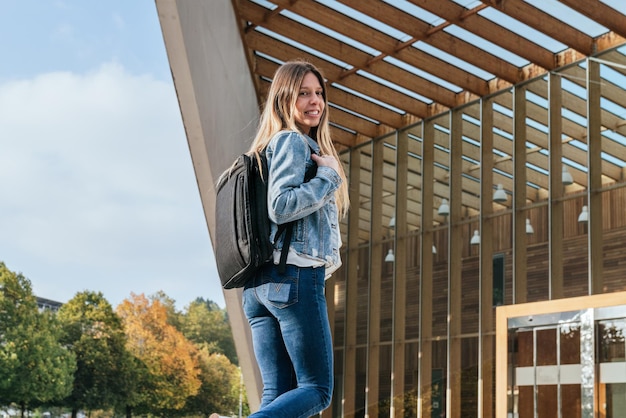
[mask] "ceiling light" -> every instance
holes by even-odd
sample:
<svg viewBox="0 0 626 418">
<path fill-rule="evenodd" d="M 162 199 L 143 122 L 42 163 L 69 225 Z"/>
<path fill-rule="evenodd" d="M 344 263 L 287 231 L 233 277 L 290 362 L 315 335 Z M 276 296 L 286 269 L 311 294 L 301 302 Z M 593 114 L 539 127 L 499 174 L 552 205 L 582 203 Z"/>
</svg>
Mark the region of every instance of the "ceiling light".
<svg viewBox="0 0 626 418">
<path fill-rule="evenodd" d="M 395 261 L 395 257 L 392 249 L 390 249 L 389 248 L 388 253 L 385 258 L 385 262 L 390 262 L 390 263 Z"/>
<path fill-rule="evenodd" d="M 493 200 L 496 202 L 502 203 L 507 201 L 507 196 L 502 184 L 498 184 L 497 186 L 497 190 L 494 192 L 493 196 Z"/>
<path fill-rule="evenodd" d="M 450 212 L 449 204 L 447 199 L 443 198 L 440 205 L 438 209 L 438 214 L 442 216 L 448 216 Z"/>
<path fill-rule="evenodd" d="M 480 237 L 479 232 L 478 230 L 474 230 L 474 232 L 470 242 L 471 245 L 476 245 L 480 244 Z"/>
<path fill-rule="evenodd" d="M 526 219 L 526 233 L 529 234 L 533 234 L 534 232 L 533 226 L 531 225 L 530 220 L 531 219 Z"/>
<path fill-rule="evenodd" d="M 582 207 L 582 210 L 578 218 L 578 222 L 588 222 L 588 208 L 586 205 Z"/>
<path fill-rule="evenodd" d="M 562 170 L 562 183 L 565 185 L 569 185 L 573 184 L 573 178 L 566 165 L 563 165 Z"/>
<path fill-rule="evenodd" d="M 432 246 L 432 254 L 437 254 L 437 250 L 434 244 Z"/>
<path fill-rule="evenodd" d="M 392 216 L 389 221 L 389 227 L 390 229 L 394 229 L 395 227 L 395 216 Z"/>
</svg>

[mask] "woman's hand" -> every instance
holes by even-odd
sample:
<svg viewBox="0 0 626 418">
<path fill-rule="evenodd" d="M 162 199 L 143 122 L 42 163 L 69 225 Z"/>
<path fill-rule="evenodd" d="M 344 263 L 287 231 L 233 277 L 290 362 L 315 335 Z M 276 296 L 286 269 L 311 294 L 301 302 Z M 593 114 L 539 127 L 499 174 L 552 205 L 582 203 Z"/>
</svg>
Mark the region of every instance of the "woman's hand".
<svg viewBox="0 0 626 418">
<path fill-rule="evenodd" d="M 339 172 L 339 164 L 337 160 L 331 155 L 326 155 L 320 156 L 316 154 L 312 154 L 311 157 L 314 162 L 318 165 L 318 167 L 324 166 L 329 167 L 336 171 L 337 172 Z"/>
</svg>

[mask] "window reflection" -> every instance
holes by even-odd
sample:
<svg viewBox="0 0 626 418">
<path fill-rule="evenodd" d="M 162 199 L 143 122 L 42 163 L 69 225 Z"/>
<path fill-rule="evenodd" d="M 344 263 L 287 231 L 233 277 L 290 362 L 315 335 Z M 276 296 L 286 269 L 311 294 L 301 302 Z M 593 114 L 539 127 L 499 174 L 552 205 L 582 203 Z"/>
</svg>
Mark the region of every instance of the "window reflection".
<svg viewBox="0 0 626 418">
<path fill-rule="evenodd" d="M 599 380 L 598 399 L 600 411 L 605 411 L 606 417 L 609 418 L 623 416 L 624 411 L 626 411 L 626 341 L 625 336 L 626 324 L 626 320 L 622 318 L 599 321 L 597 322 L 598 355 L 600 364 L 599 371 Z"/>
</svg>

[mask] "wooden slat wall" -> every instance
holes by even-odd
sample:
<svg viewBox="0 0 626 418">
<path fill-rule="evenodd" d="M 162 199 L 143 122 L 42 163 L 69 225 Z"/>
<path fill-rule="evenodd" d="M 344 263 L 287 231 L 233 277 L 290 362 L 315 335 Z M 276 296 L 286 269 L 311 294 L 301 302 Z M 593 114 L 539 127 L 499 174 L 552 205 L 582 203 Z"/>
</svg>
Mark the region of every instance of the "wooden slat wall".
<svg viewBox="0 0 626 418">
<path fill-rule="evenodd" d="M 624 276 L 626 269 L 626 220 L 622 212 L 626 204 L 626 187 L 602 192 L 603 211 L 602 254 L 604 292 L 626 291 Z M 584 198 L 575 198 L 564 202 L 563 257 L 564 297 L 588 295 L 588 240 L 586 226 L 578 223 L 577 218 Z M 478 341 L 479 305 L 479 253 L 468 243 L 475 225 L 465 223 L 462 268 L 461 336 L 463 343 L 463 356 L 461 360 L 464 368 L 477 367 L 477 359 L 471 353 Z M 447 230 L 440 229 L 433 232 L 438 254 L 434 255 L 432 282 L 433 286 L 432 305 L 432 369 L 446 369 L 448 296 Z M 341 270 L 337 272 L 335 306 L 335 345 L 337 354 L 344 350 L 344 334 L 347 328 L 356 327 L 356 350 L 366 349 L 367 344 L 368 304 L 370 251 L 366 245 L 358 249 L 357 316 L 355 323 L 346 324 L 346 283 Z M 405 391 L 415 391 L 417 363 L 416 352 L 419 339 L 419 311 L 420 268 L 419 264 L 420 234 L 409 234 L 406 239 L 407 257 L 406 267 L 407 281 L 406 316 Z M 530 216 L 535 233 L 528 237 L 527 256 L 527 302 L 548 300 L 549 276 L 547 206 L 533 208 Z M 380 287 L 381 298 L 380 313 L 380 364 L 379 399 L 388 401 L 391 388 L 391 364 L 388 360 L 391 352 L 392 325 L 392 304 L 385 302 L 393 299 L 393 265 L 384 262 Z M 505 258 L 505 304 L 512 304 L 512 242 L 509 234 L 495 233 L 494 254 L 503 254 Z M 511 227 L 511 212 L 505 212 L 493 218 L 495 231 L 509 231 Z M 476 371 L 466 370 L 463 375 L 462 397 L 469 396 L 466 380 Z M 365 359 L 358 361 L 355 376 L 365 376 Z M 392 243 L 387 243 L 382 247 L 384 255 Z M 352 382 L 359 388 L 363 382 Z M 362 399 L 362 395 L 357 393 L 355 399 Z M 370 406 L 376 400 L 369 399 Z"/>
<path fill-rule="evenodd" d="M 621 257 L 626 244 L 619 238 L 620 232 L 626 228 L 626 217 L 623 212 L 626 205 L 626 187 L 602 192 L 603 206 L 603 235 L 604 266 L 610 270 L 604 272 L 604 277 L 611 277 L 613 268 L 618 271 L 626 265 L 626 257 Z M 528 238 L 529 276 L 547 276 L 547 258 L 548 220 L 547 207 L 540 207 L 532 210 L 530 217 L 535 233 Z M 568 266 L 570 258 L 581 257 L 576 251 L 581 250 L 586 252 L 586 226 L 578 222 L 577 218 L 584 201 L 582 197 L 565 202 L 566 219 L 564 226 L 564 254 L 572 253 L 572 256 L 566 256 L 563 264 Z M 407 261 L 407 270 L 408 290 L 412 297 L 408 297 L 407 316 L 415 318 L 418 312 L 419 278 L 419 235 L 413 235 L 407 242 L 409 257 Z M 434 283 L 439 286 L 434 291 L 436 297 L 446 299 L 447 286 L 445 282 L 447 275 L 445 271 L 446 263 L 447 234 L 445 230 L 437 230 L 434 238 L 437 252 L 434 256 Z M 334 300 L 338 302 L 335 306 L 336 323 L 335 344 L 343 345 L 343 336 L 345 313 L 345 280 L 341 279 L 344 274 L 341 270 L 336 273 L 337 294 Z M 511 260 L 511 237 L 509 233 L 497 233 L 494 242 L 494 252 L 505 254 L 505 260 Z M 369 258 L 365 246 L 359 254 L 358 265 L 359 289 L 363 289 L 369 275 Z M 495 230 L 500 231 L 509 231 L 511 227 L 511 215 L 507 213 L 495 218 Z M 469 244 L 469 238 L 473 227 L 467 226 L 465 231 L 468 237 L 463 250 L 464 257 L 476 256 Z M 511 293 L 510 283 L 507 279 L 505 290 L 507 304 L 511 303 L 510 297 Z M 366 299 L 359 299 L 360 313 L 367 312 Z M 607 283 L 606 287 L 607 291 L 615 291 L 621 289 L 614 283 Z M 408 331 L 413 325 L 407 324 L 408 339 L 417 337 L 416 330 Z M 360 344 L 365 342 L 365 334 L 363 330 L 359 337 Z M 507 263 L 506 277 L 510 279 L 512 272 Z M 364 317 L 358 328 L 362 329 L 366 322 Z M 586 263 L 580 273 L 586 275 Z M 367 292 L 359 294 L 363 298 L 367 297 Z M 617 234 L 617 240 L 612 239 L 613 234 Z M 392 273 L 388 268 L 385 274 Z M 469 270 L 473 269 L 464 262 Z M 445 322 L 437 319 L 436 323 Z M 570 277 L 571 272 L 564 277 Z"/>
</svg>

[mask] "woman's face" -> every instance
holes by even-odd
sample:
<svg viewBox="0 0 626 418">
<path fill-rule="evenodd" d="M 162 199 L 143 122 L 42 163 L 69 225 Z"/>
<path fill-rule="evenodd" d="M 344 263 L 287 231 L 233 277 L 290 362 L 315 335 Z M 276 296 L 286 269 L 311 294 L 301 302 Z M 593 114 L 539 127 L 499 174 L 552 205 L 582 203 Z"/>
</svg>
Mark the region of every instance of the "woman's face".
<svg viewBox="0 0 626 418">
<path fill-rule="evenodd" d="M 323 95 L 323 89 L 314 73 L 310 72 L 305 75 L 299 90 L 294 117 L 297 125 L 305 134 L 309 134 L 311 128 L 319 125 L 325 105 Z"/>
</svg>

